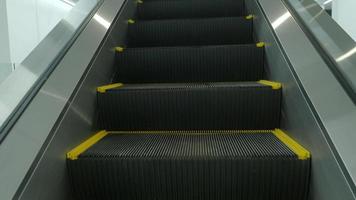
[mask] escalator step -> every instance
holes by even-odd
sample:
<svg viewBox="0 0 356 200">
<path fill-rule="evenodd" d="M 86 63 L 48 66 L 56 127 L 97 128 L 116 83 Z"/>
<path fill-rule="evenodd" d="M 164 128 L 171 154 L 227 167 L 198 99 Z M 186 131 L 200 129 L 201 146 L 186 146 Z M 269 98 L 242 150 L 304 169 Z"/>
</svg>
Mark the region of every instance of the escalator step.
<svg viewBox="0 0 356 200">
<path fill-rule="evenodd" d="M 99 92 L 98 97 L 99 123 L 101 128 L 107 130 L 205 130 L 212 129 L 216 130 L 221 129 L 271 129 L 279 126 L 280 106 L 281 90 L 279 86 L 273 87 L 257 82 L 237 82 L 235 83 L 213 83 L 169 84 L 128 84 L 117 88 Z"/>
<path fill-rule="evenodd" d="M 166 47 L 144 48 L 129 48 L 117 53 L 117 75 L 114 82 L 135 83 L 149 83 L 186 82 L 217 82 L 252 81 L 256 81 L 263 78 L 263 48 L 259 48 L 253 44 L 248 45 L 237 45 L 217 46 L 195 47 Z"/>
<path fill-rule="evenodd" d="M 294 140 L 282 140 L 278 134 L 286 135 L 281 130 L 273 131 L 237 131 L 181 132 L 177 133 L 171 132 L 116 132 L 110 133 L 80 154 L 75 156 L 68 157 L 67 164 L 73 188 L 78 199 L 88 200 L 101 199 L 109 200 L 113 199 L 138 200 L 234 200 L 238 199 L 249 200 L 305 200 L 306 196 L 310 170 L 310 154 L 304 149 L 300 151 L 301 146 L 290 145 Z"/>
<path fill-rule="evenodd" d="M 161 20 L 137 21 L 128 26 L 128 47 L 164 46 L 182 46 L 205 45 L 243 44 L 253 43 L 252 30 L 252 20 L 248 20 L 243 17 L 224 17 L 220 18 L 198 19 Z"/>
<path fill-rule="evenodd" d="M 183 1 L 179 0 L 173 1 L 161 0 L 159 1 L 144 1 L 143 3 L 139 3 L 137 7 L 137 15 L 138 19 L 163 19 L 186 18 L 193 18 L 216 17 L 224 17 L 241 16 L 245 15 L 244 8 L 244 1 L 238 0 L 195 0 Z"/>
</svg>

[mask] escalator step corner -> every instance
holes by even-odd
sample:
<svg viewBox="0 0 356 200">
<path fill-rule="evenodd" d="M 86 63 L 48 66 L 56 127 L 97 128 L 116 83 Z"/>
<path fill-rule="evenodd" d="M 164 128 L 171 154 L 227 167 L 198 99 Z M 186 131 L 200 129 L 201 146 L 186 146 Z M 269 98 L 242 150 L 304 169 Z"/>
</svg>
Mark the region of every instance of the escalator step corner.
<svg viewBox="0 0 356 200">
<path fill-rule="evenodd" d="M 272 89 L 277 90 L 281 89 L 282 88 L 282 84 L 279 82 L 272 81 L 266 80 L 261 80 L 259 81 L 258 82 L 258 83 L 269 86 L 271 86 Z"/>
<path fill-rule="evenodd" d="M 108 90 L 112 89 L 116 89 L 123 86 L 123 83 L 115 83 L 113 84 L 105 85 L 97 87 L 97 92 L 100 93 L 104 93 Z"/>
<path fill-rule="evenodd" d="M 281 141 L 290 149 L 297 155 L 298 159 L 303 160 L 309 160 L 311 157 L 311 153 L 297 142 L 280 129 L 276 129 L 271 132 Z"/>
<path fill-rule="evenodd" d="M 66 154 L 67 159 L 70 160 L 77 160 L 79 155 L 86 151 L 87 150 L 93 145 L 103 138 L 108 135 L 108 132 L 104 130 L 98 132 L 83 142 L 79 145 L 74 148 Z"/>
</svg>

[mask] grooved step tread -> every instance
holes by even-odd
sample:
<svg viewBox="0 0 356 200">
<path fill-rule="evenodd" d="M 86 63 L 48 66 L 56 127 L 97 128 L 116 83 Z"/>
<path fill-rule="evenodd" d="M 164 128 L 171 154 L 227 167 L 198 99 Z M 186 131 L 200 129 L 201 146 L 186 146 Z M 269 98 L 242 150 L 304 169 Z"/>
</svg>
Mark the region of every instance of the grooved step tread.
<svg viewBox="0 0 356 200">
<path fill-rule="evenodd" d="M 79 156 L 79 158 L 147 158 L 165 159 L 167 158 L 184 159 L 206 159 L 211 158 L 218 159 L 222 157 L 234 159 L 253 158 L 269 158 L 273 159 L 274 157 L 297 158 L 295 154 L 275 136 L 271 132 L 261 133 L 252 131 L 248 133 L 234 133 L 221 131 L 222 133 L 212 131 L 197 133 L 172 133 L 163 131 L 160 133 L 135 133 L 123 131 L 119 134 L 112 133 L 105 137 L 89 149 Z"/>
<path fill-rule="evenodd" d="M 99 121 L 102 129 L 111 130 L 202 130 L 212 129 L 214 130 L 223 129 L 272 129 L 279 127 L 280 105 L 281 89 L 274 89 L 270 86 L 254 82 L 234 82 L 232 83 L 213 83 L 157 84 L 127 84 L 116 89 L 112 89 L 98 95 Z"/>
<path fill-rule="evenodd" d="M 254 44 L 246 44 L 244 45 L 206 46 L 192 47 L 166 47 L 144 48 L 128 48 L 116 54 L 116 61 L 117 73 L 114 82 L 133 83 L 153 83 L 158 82 L 162 83 L 187 82 L 204 82 L 237 81 L 256 81 L 262 79 L 263 75 L 263 48 L 259 48 Z"/>
<path fill-rule="evenodd" d="M 156 20 L 142 21 L 138 20 L 134 23 L 128 25 L 128 46 L 131 47 L 165 46 L 184 46 L 207 45 L 241 44 L 253 43 L 252 25 L 252 21 L 244 18 L 246 17 L 223 17 L 219 18 L 197 19 L 183 19 L 161 20 Z"/>
<path fill-rule="evenodd" d="M 137 15 L 138 19 L 157 19 L 190 18 L 226 17 L 235 16 L 241 16 L 245 15 L 244 1 L 229 0 L 208 0 L 210 1 L 202 0 L 195 0 L 191 1 L 145 1 L 137 5 Z"/>
<path fill-rule="evenodd" d="M 189 133 L 160 133 L 142 134 L 123 131 L 119 134 L 112 133 L 101 140 L 85 152 L 76 160 L 68 160 L 68 167 L 74 186 L 75 194 L 81 199 L 128 199 L 132 200 L 203 199 L 214 200 L 218 199 L 231 200 L 237 199 L 300 200 L 306 198 L 310 160 L 299 160 L 295 154 L 281 141 L 270 132 L 252 132 L 247 133 L 219 132 L 201 132 L 197 134 Z"/>
</svg>

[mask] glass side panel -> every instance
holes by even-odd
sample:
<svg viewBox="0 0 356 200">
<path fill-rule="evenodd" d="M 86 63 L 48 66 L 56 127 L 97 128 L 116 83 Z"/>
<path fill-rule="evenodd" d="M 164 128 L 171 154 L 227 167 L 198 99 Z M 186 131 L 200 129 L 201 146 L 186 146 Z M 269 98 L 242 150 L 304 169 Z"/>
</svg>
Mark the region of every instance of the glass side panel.
<svg viewBox="0 0 356 200">
<path fill-rule="evenodd" d="M 356 17 L 356 12 L 354 11 L 356 7 L 356 1 L 354 0 L 316 0 L 317 3 L 331 16 L 334 21 L 338 23 L 353 40 L 356 41 L 356 27 L 355 23 Z"/>
<path fill-rule="evenodd" d="M 4 127 L 14 113 L 19 107 L 26 97 L 30 95 L 31 91 L 46 77 L 55 66 L 59 58 L 64 55 L 70 44 L 74 41 L 75 37 L 84 24 L 87 19 L 95 8 L 97 8 L 101 0 L 2 0 L 0 4 L 0 92 L 0 132 L 0 141 L 2 137 L 1 133 Z"/>
</svg>

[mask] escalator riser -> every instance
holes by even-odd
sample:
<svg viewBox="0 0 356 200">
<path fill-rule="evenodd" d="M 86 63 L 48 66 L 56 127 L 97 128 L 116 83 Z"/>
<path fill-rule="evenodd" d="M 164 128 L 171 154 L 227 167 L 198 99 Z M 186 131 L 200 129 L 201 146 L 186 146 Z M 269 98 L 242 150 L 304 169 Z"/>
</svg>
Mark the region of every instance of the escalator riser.
<svg viewBox="0 0 356 200">
<path fill-rule="evenodd" d="M 122 52 L 117 53 L 117 60 L 116 64 L 117 70 L 115 82 L 132 83 L 155 83 L 159 82 L 163 83 L 176 82 L 220 82 L 225 81 L 229 82 L 238 81 L 256 81 L 263 78 L 263 48 L 259 48 L 252 44 L 250 45 L 238 45 L 218 46 L 196 47 L 168 47 L 164 48 L 160 47 L 152 48 L 130 48 L 126 49 Z"/>
<path fill-rule="evenodd" d="M 137 18 L 146 20 L 151 19 L 162 19 L 193 18 L 216 17 L 224 17 L 241 16 L 245 15 L 244 8 L 244 1 L 226 0 L 211 0 L 207 1 L 205 0 L 183 1 L 165 1 L 145 1 L 144 3 L 138 4 L 137 9 Z"/>
<path fill-rule="evenodd" d="M 248 20 L 243 17 L 231 17 L 227 18 L 194 19 L 166 20 L 138 21 L 128 26 L 128 46 L 131 47 L 165 46 L 183 46 L 206 45 L 242 44 L 253 43 L 252 30 L 252 21 Z"/>
<path fill-rule="evenodd" d="M 242 129 L 272 129 L 279 126 L 280 99 L 281 91 L 280 89 L 275 90 L 268 86 L 254 82 L 240 83 L 185 84 L 167 84 L 127 85 L 118 89 L 108 91 L 104 93 L 98 93 L 99 122 L 102 128 L 108 130 L 205 130 L 209 129 L 213 130 Z"/>
<path fill-rule="evenodd" d="M 266 133 L 238 134 L 224 133 L 220 134 L 197 135 L 187 134 L 165 134 L 161 135 L 155 134 L 138 134 L 110 135 L 95 145 L 76 160 L 67 160 L 74 187 L 75 193 L 79 199 L 108 199 L 145 200 L 215 200 L 219 199 L 228 200 L 242 199 L 247 200 L 304 200 L 308 189 L 304 185 L 308 184 L 309 176 L 310 160 L 299 160 L 287 147 L 271 134 Z"/>
</svg>

